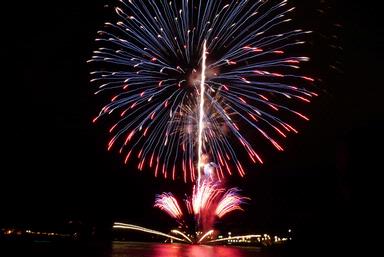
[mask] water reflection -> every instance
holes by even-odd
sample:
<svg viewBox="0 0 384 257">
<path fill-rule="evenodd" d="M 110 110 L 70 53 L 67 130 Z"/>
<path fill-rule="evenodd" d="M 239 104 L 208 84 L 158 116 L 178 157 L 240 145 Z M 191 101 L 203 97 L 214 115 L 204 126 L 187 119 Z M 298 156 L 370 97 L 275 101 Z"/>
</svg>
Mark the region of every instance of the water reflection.
<svg viewBox="0 0 384 257">
<path fill-rule="evenodd" d="M 156 244 L 152 249 L 152 255 L 150 256 L 157 257 L 177 257 L 181 256 L 190 257 L 203 257 L 201 256 L 210 257 L 232 257 L 234 256 L 243 257 L 243 256 L 239 249 L 220 246 L 216 247 L 209 246 L 191 245 L 176 245 Z"/>
<path fill-rule="evenodd" d="M 188 245 L 184 244 L 158 244 L 122 242 L 114 242 L 112 246 L 112 251 L 110 257 L 141 257 L 238 257 L 261 256 L 267 256 L 260 252 L 260 248 L 246 248 L 248 249 L 223 246 Z"/>
<path fill-rule="evenodd" d="M 280 249 L 268 249 L 256 247 L 213 246 L 199 245 L 149 243 L 131 242 L 113 242 L 111 243 L 91 242 L 83 244 L 75 244 L 60 242 L 51 242 L 44 241 L 40 242 L 30 242 L 10 244 L 5 248 L 0 246 L 0 256 L 17 257 L 21 256 L 30 257 L 34 256 L 45 257 L 135 257 L 282 257 L 293 256 L 298 257 L 295 255 L 290 255 L 286 248 Z"/>
</svg>

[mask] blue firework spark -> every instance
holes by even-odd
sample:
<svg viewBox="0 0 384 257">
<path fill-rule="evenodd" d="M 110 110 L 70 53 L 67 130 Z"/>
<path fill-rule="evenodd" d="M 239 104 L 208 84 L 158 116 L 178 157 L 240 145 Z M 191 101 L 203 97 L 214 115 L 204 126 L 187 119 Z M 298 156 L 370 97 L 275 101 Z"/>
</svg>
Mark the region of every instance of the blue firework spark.
<svg viewBox="0 0 384 257">
<path fill-rule="evenodd" d="M 304 44 L 303 37 L 310 32 L 299 29 L 289 29 L 293 9 L 288 6 L 287 1 L 261 0 L 183 0 L 177 1 L 155 0 L 121 0 L 115 10 L 114 22 L 106 22 L 103 30 L 99 31 L 96 40 L 99 47 L 88 62 L 94 63 L 91 82 L 98 86 L 97 94 L 101 93 L 113 97 L 101 110 L 93 122 L 106 115 L 116 122 L 110 127 L 111 138 L 107 149 L 117 148 L 124 157 L 124 163 L 134 156 L 138 158 L 138 170 L 148 166 L 154 170 L 154 175 L 194 181 L 198 177 L 196 144 L 197 139 L 199 83 L 200 84 L 203 45 L 206 41 L 207 55 L 205 74 L 203 146 L 203 152 L 217 165 L 216 176 L 222 178 L 236 170 L 241 177 L 246 172 L 236 154 L 244 150 L 252 163 L 262 163 L 262 159 L 251 139 L 256 135 L 249 130 L 256 132 L 280 152 L 283 148 L 278 141 L 291 132 L 297 133 L 297 129 L 290 123 L 296 116 L 308 121 L 308 117 L 292 108 L 299 101 L 308 102 L 317 94 L 307 89 L 315 79 L 301 74 L 299 67 L 302 62 L 309 61 L 308 57 L 290 54 L 290 49 L 299 48 Z"/>
</svg>

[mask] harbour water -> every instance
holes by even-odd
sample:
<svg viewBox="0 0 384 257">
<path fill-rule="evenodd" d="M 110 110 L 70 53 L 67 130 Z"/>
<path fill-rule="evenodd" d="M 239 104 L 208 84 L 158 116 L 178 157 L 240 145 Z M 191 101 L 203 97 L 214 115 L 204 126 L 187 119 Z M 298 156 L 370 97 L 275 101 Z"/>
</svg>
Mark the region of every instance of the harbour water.
<svg viewBox="0 0 384 257">
<path fill-rule="evenodd" d="M 4 248 L 0 250 L 0 256 L 4 257 L 19 256 L 28 257 L 33 256 L 46 257 L 44 256 L 57 257 L 282 257 L 291 256 L 285 248 L 274 249 L 258 247 L 250 247 L 226 246 L 222 245 L 218 246 L 199 245 L 177 244 L 154 243 L 140 242 L 123 242 L 115 241 L 107 244 L 103 243 L 81 244 L 65 244 L 41 241 L 31 243 L 18 245 L 13 247 L 8 247 L 8 252 L 3 252 Z"/>
</svg>

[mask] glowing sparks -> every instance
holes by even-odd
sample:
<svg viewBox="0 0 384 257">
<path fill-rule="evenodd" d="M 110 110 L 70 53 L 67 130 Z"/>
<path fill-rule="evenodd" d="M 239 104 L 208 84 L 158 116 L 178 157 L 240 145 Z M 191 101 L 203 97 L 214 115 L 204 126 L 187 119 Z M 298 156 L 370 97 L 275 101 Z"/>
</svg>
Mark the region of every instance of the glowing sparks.
<svg viewBox="0 0 384 257">
<path fill-rule="evenodd" d="M 227 214 L 236 210 L 243 210 L 240 205 L 240 204 L 244 203 L 244 200 L 250 199 L 248 198 L 239 196 L 237 192 L 238 190 L 234 188 L 233 189 L 229 189 L 224 195 L 219 202 L 216 208 L 215 213 L 219 218 L 221 218 Z"/>
<path fill-rule="evenodd" d="M 195 185 L 194 190 L 193 188 L 192 202 L 193 210 L 196 216 L 205 210 L 210 209 L 211 205 L 220 193 L 221 193 L 222 189 L 218 189 L 218 185 L 213 183 L 210 183 L 206 181 L 203 181 L 202 183 Z"/>
<path fill-rule="evenodd" d="M 297 131 L 291 124 L 297 120 L 310 120 L 305 113 L 298 112 L 294 106 L 308 103 L 317 95 L 309 87 L 317 80 L 297 68 L 310 59 L 301 54 L 303 39 L 310 32 L 297 29 L 285 30 L 285 24 L 291 23 L 292 8 L 283 0 L 252 1 L 246 0 L 208 0 L 204 1 L 190 0 L 171 1 L 161 0 L 133 1 L 121 0 L 116 10 L 116 22 L 106 22 L 96 39 L 98 45 L 89 61 L 92 65 L 91 80 L 98 88 L 95 94 L 105 94 L 108 101 L 92 121 L 96 122 L 102 117 L 109 116 L 111 120 L 115 120 L 109 130 L 111 138 L 107 146 L 108 150 L 119 152 L 126 164 L 136 158 L 138 170 L 152 169 L 156 176 L 187 181 L 201 180 L 204 152 L 209 154 L 212 162 L 217 163 L 216 178 L 220 179 L 237 171 L 240 176 L 244 176 L 246 171 L 242 168 L 238 155 L 248 156 L 248 163 L 263 164 L 262 157 L 254 147 L 260 137 L 278 151 L 282 151 L 284 146 L 281 141 Z"/>
<path fill-rule="evenodd" d="M 154 207 L 160 208 L 162 210 L 172 217 L 179 220 L 183 218 L 183 214 L 177 201 L 174 196 L 170 193 L 164 193 L 160 195 L 157 195 L 156 198 Z"/>
<path fill-rule="evenodd" d="M 174 218 L 184 227 L 186 223 L 187 217 L 189 215 L 193 217 L 194 223 L 193 227 L 198 227 L 199 230 L 203 231 L 208 231 L 204 236 L 200 238 L 198 242 L 201 242 L 207 236 L 214 232 L 212 228 L 217 218 L 222 218 L 226 215 L 236 210 L 243 210 L 240 205 L 246 202 L 249 198 L 241 196 L 239 193 L 239 189 L 235 188 L 231 188 L 227 190 L 218 182 L 213 182 L 208 179 L 203 179 L 193 187 L 192 197 L 187 197 L 184 201 L 187 212 L 186 214 L 182 213 L 181 209 L 177 203 L 177 200 L 169 193 L 164 193 L 161 195 L 156 197 L 155 207 L 159 208 Z"/>
</svg>

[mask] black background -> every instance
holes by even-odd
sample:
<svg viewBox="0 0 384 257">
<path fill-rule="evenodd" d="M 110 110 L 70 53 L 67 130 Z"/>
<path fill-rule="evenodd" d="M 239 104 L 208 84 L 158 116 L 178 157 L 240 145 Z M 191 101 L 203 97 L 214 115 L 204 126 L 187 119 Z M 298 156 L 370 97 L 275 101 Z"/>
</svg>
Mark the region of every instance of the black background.
<svg viewBox="0 0 384 257">
<path fill-rule="evenodd" d="M 71 219 L 96 226 L 101 237 L 112 221 L 119 220 L 161 229 L 168 229 L 170 220 L 152 207 L 155 194 L 163 191 L 188 192 L 189 185 L 151 178 L 151 172 L 137 172 L 135 166 L 124 166 L 119 156 L 106 151 L 107 134 L 102 126 L 95 126 L 90 122 L 101 106 L 93 96 L 94 89 L 89 83 L 89 67 L 86 63 L 95 47 L 94 39 L 96 32 L 108 18 L 113 1 L 67 1 L 35 4 L 19 2 L 3 9 L 8 15 L 4 16 L 1 53 L 3 62 L 1 86 L 2 104 L 2 166 L 0 174 L 0 192 L 1 226 L 37 227 L 48 230 L 58 228 Z M 231 216 L 221 226 L 242 232 L 253 231 L 285 231 L 292 227 L 300 242 L 330 242 L 347 246 L 365 239 L 371 240 L 378 224 L 380 197 L 383 122 L 382 45 L 382 30 L 376 5 L 336 1 L 312 1 L 296 0 L 298 23 L 315 31 L 312 41 L 312 73 L 322 80 L 318 85 L 320 95 L 308 109 L 312 121 L 301 125 L 301 133 L 289 139 L 284 153 L 274 153 L 267 157 L 266 165 L 249 170 L 246 180 L 230 179 L 231 183 L 239 186 L 252 200 L 244 213 Z"/>
</svg>

